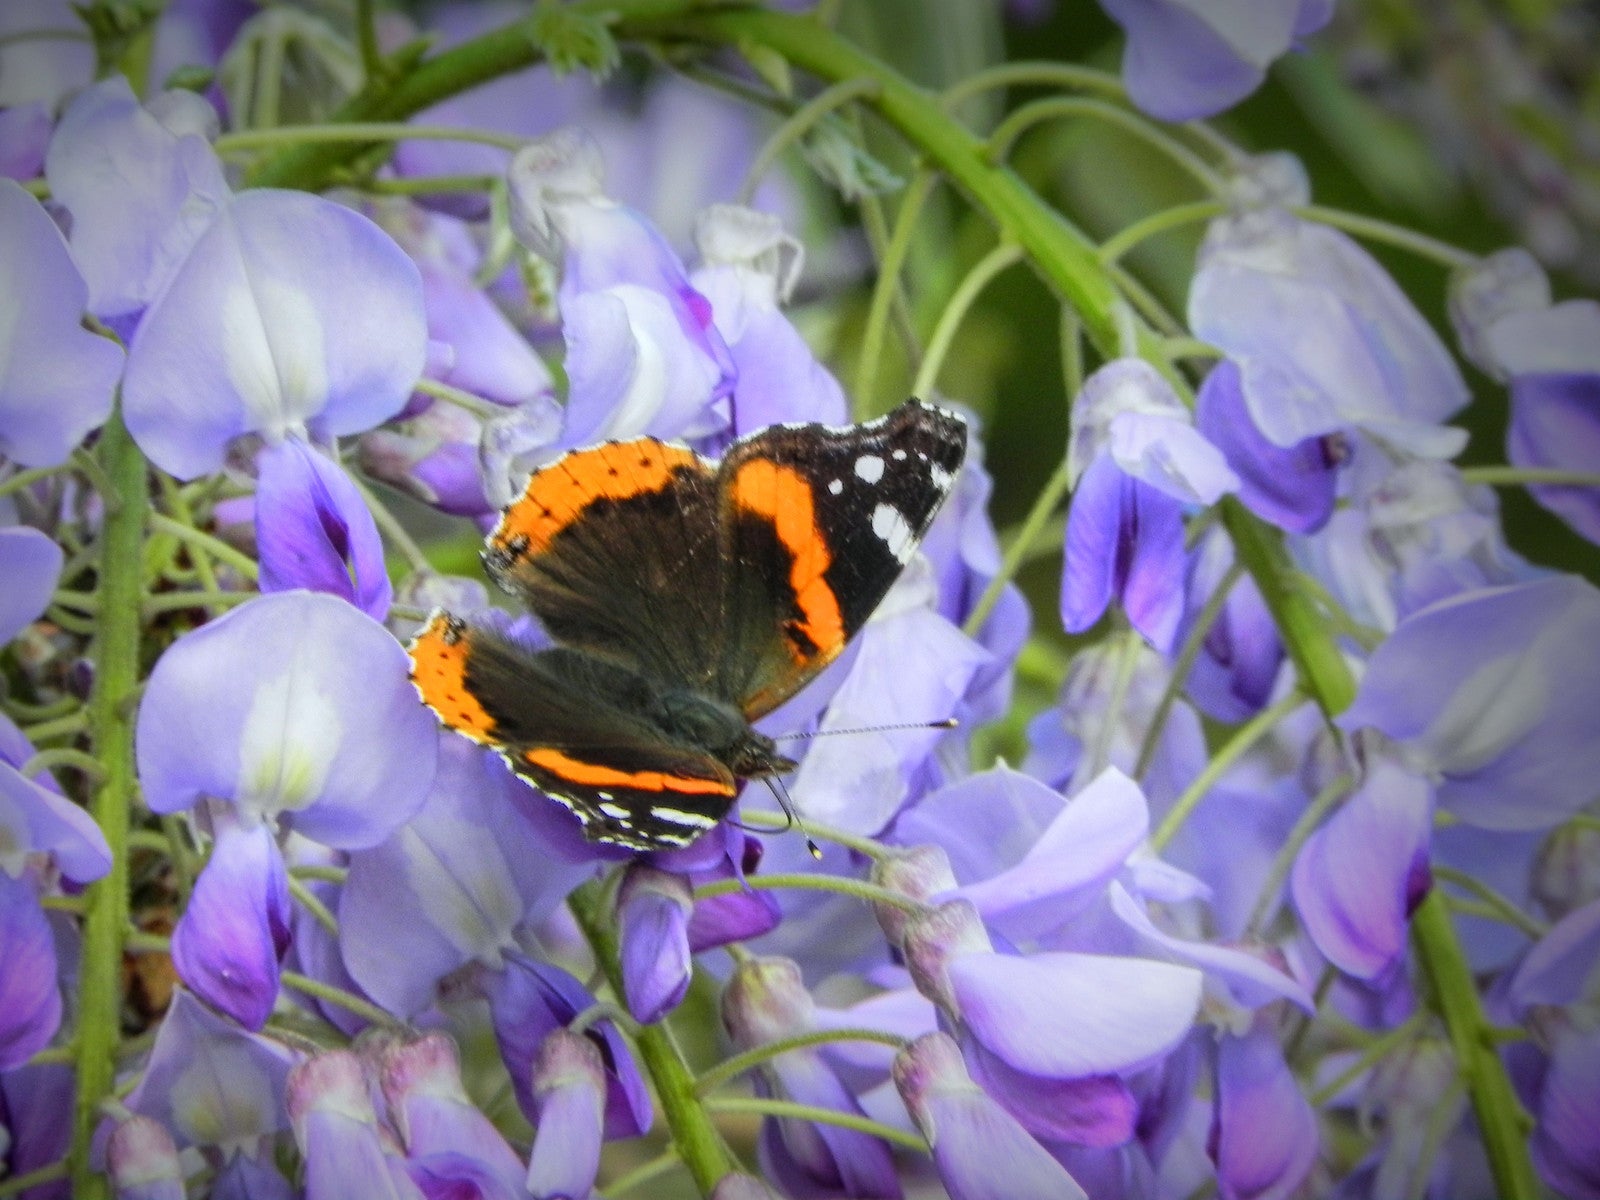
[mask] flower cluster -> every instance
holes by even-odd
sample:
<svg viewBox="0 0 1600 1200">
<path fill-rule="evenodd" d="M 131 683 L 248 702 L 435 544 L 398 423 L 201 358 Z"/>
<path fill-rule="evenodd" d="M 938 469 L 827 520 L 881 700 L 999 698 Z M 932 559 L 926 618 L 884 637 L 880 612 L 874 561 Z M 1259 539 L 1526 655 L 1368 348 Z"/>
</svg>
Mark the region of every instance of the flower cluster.
<svg viewBox="0 0 1600 1200">
<path fill-rule="evenodd" d="M 610 22 L 577 7 L 445 6 L 426 27 L 361 11 L 348 32 L 298 9 L 175 0 L 158 19 L 28 0 L 0 18 L 0 668 L 0 1192 L 28 1197 L 599 1197 L 686 1173 L 683 1196 L 1021 1199 L 1600 1194 L 1600 656 L 1600 591 L 1509 546 L 1491 484 L 1514 482 L 1591 543 L 1600 534 L 1600 303 L 1563 300 L 1524 250 L 1477 258 L 1447 247 L 1449 337 L 1312 198 L 1298 161 L 1222 145 L 1181 325 L 1114 261 L 1172 214 L 1093 248 L 933 102 L 810 16 L 619 2 Z M 464 556 L 539 468 L 574 448 L 649 435 L 712 457 L 768 425 L 848 424 L 883 398 L 848 394 L 816 347 L 862 284 L 864 382 L 898 318 L 921 384 L 937 389 L 953 329 L 992 267 L 1022 256 L 1065 289 L 1070 430 L 1054 480 L 1010 539 L 993 526 L 983 429 L 1003 405 L 930 394 L 968 413 L 974 440 L 950 498 L 884 602 L 821 677 L 758 723 L 799 766 L 686 847 L 638 853 L 587 839 L 573 813 L 420 703 L 404 644 L 439 605 L 532 647 L 551 643 L 530 616 L 496 609 Z M 1329 21 L 1331 2 L 1276 0 L 1255 12 L 1105 0 L 1127 39 L 1119 121 L 1190 120 L 1242 99 L 1279 54 Z M 768 169 L 791 144 L 875 224 L 894 180 L 838 109 L 871 104 L 1005 232 L 923 344 L 899 275 L 932 174 L 908 184 L 876 278 L 814 179 Z M 665 71 L 625 88 L 601 82 L 629 38 L 792 114 L 780 126 Z M 1464 467 L 1465 359 L 1510 397 L 1505 466 Z M 1040 550 L 1059 555 L 1059 621 L 1034 618 L 1018 570 Z M 139 42 L 173 91 L 96 69 L 72 23 L 109 59 Z M 1010 727 L 1017 767 L 972 732 Z M 14 31 L 45 31 L 24 73 Z"/>
</svg>

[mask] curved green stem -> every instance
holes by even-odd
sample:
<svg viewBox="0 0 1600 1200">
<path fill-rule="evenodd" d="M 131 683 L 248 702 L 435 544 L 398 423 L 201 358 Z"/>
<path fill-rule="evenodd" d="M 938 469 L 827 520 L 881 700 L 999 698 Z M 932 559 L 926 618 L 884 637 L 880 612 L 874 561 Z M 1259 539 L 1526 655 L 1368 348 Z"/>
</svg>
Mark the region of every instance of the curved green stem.
<svg viewBox="0 0 1600 1200">
<path fill-rule="evenodd" d="M 375 1025 L 388 1028 L 404 1028 L 405 1022 L 361 997 L 342 989 L 296 972 L 283 971 L 280 980 L 282 986 L 289 987 L 345 1009 Z"/>
<path fill-rule="evenodd" d="M 1152 146 L 1187 172 L 1211 195 L 1218 195 L 1224 189 L 1221 177 L 1193 152 L 1170 137 L 1146 118 L 1133 111 L 1097 98 L 1073 96 L 1045 98 L 1023 105 L 1007 116 L 989 137 L 986 152 L 990 162 L 998 164 L 1007 158 L 1017 139 L 1030 128 L 1047 121 L 1078 116 L 1091 116 L 1115 126 Z"/>
<path fill-rule="evenodd" d="M 709 1106 L 696 1095 L 694 1078 L 666 1023 L 659 1023 L 639 1029 L 635 1041 L 639 1056 L 652 1081 L 678 1153 L 703 1196 L 709 1196 L 718 1181 L 735 1166 L 709 1114 Z M 602 880 L 591 880 L 569 895 L 568 906 L 594 953 L 597 961 L 618 996 L 624 994 L 619 955 L 618 934 L 605 900 L 606 887 Z"/>
<path fill-rule="evenodd" d="M 1569 486 L 1600 488 L 1600 473 L 1556 468 L 1528 468 L 1512 466 L 1489 465 L 1464 468 L 1459 472 L 1464 483 L 1497 486 L 1515 486 L 1536 485 Z"/>
<path fill-rule="evenodd" d="M 1400 248 L 1451 269 L 1467 266 L 1477 261 L 1478 256 L 1427 235 L 1375 218 L 1316 205 L 1296 209 L 1297 214 L 1306 219 L 1338 228 L 1354 235 Z"/>
<path fill-rule="evenodd" d="M 881 903 L 912 913 L 921 913 L 927 905 L 904 894 L 859 880 L 823 874 L 776 873 L 768 875 L 751 875 L 742 879 L 723 879 L 699 886 L 692 891 L 696 901 L 737 893 L 749 888 L 760 890 L 792 889 L 825 891 L 848 896 L 871 903 Z"/>
<path fill-rule="evenodd" d="M 841 81 L 825 89 L 782 122 L 761 148 L 745 175 L 738 194 L 738 203 L 748 205 L 762 179 L 784 151 L 800 139 L 829 114 L 860 97 L 868 95 L 877 89 L 876 81 L 866 76 Z"/>
<path fill-rule="evenodd" d="M 469 142 L 489 145 L 514 152 L 526 144 L 527 138 L 464 127 L 428 126 L 388 122 L 352 122 L 340 124 L 318 125 L 290 125 L 244 130 L 222 135 L 215 144 L 216 153 L 223 156 L 240 151 L 278 148 L 285 145 L 316 144 L 359 144 L 363 146 L 412 140 L 440 140 Z"/>
<path fill-rule="evenodd" d="M 1014 244 L 1003 243 L 994 248 L 969 270 L 945 306 L 927 348 L 912 388 L 912 394 L 919 397 L 931 397 L 940 370 L 957 331 L 977 297 L 993 278 L 1022 259 L 1022 250 Z"/>
<path fill-rule="evenodd" d="M 1296 821 L 1274 858 L 1246 925 L 1247 931 L 1265 940 L 1267 923 L 1277 909 L 1281 892 L 1301 848 L 1329 812 L 1343 799 L 1354 781 L 1350 775 L 1340 775 L 1322 788 Z"/>
<path fill-rule="evenodd" d="M 1108 264 L 1118 261 L 1141 242 L 1165 232 L 1212 219 L 1227 211 L 1226 205 L 1219 201 L 1206 200 L 1177 205 L 1160 211 L 1132 223 L 1110 237 L 1101 245 L 1098 253 L 1101 261 Z"/>
<path fill-rule="evenodd" d="M 1066 63 L 1040 60 L 1001 63 L 976 72 L 952 85 L 939 95 L 938 103 L 945 111 L 953 111 L 965 101 L 986 91 L 1015 86 L 1056 86 L 1096 92 L 1113 99 L 1124 98 L 1126 91 L 1119 77 L 1108 72 Z"/>
<path fill-rule="evenodd" d="M 105 773 L 90 802 L 90 811 L 110 846 L 113 861 L 107 875 L 87 887 L 79 987 L 79 1025 L 72 1157 L 73 1195 L 95 1200 L 108 1194 L 107 1180 L 90 1166 L 89 1146 L 103 1101 L 111 1094 L 121 1015 L 121 966 L 129 919 L 128 839 L 136 787 L 133 753 L 134 714 L 132 700 L 138 685 L 144 528 L 149 495 L 145 460 L 126 430 L 118 409 L 100 432 L 99 453 L 111 486 L 103 528 L 99 588 L 103 610 L 92 652 L 95 665 L 95 686 L 89 706 L 89 726 L 95 751 Z"/>
<path fill-rule="evenodd" d="M 938 179 L 935 173 L 919 169 L 909 183 L 902 197 L 893 228 L 878 265 L 878 275 L 870 300 L 856 371 L 854 393 L 855 404 L 861 411 L 876 411 L 875 396 L 889 320 L 894 300 L 901 286 L 901 274 L 908 256 L 919 217 Z"/>
<path fill-rule="evenodd" d="M 704 1095 L 739 1075 L 789 1051 L 839 1041 L 869 1041 L 881 1043 L 898 1050 L 906 1046 L 906 1039 L 898 1035 L 870 1028 L 846 1028 L 814 1031 L 770 1042 L 725 1060 L 701 1074 L 696 1083 L 696 1094 Z"/>
<path fill-rule="evenodd" d="M 859 1131 L 911 1150 L 927 1152 L 927 1143 L 921 1138 L 869 1118 L 837 1110 L 780 1100 L 751 1097 L 713 1098 L 703 1101 L 707 1111 L 741 1113 L 790 1118 L 834 1125 Z"/>
</svg>

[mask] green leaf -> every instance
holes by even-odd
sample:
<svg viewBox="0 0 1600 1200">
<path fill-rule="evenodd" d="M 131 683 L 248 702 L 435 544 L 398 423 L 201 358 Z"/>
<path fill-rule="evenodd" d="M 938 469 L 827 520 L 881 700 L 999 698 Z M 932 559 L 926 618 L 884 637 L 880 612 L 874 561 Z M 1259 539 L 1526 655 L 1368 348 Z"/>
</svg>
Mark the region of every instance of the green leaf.
<svg viewBox="0 0 1600 1200">
<path fill-rule="evenodd" d="M 564 75 L 576 69 L 586 70 L 598 80 L 604 80 L 620 63 L 620 52 L 607 26 L 600 17 L 565 7 L 541 6 L 529 22 L 529 34 L 533 42 L 543 53 L 556 75 Z"/>
</svg>

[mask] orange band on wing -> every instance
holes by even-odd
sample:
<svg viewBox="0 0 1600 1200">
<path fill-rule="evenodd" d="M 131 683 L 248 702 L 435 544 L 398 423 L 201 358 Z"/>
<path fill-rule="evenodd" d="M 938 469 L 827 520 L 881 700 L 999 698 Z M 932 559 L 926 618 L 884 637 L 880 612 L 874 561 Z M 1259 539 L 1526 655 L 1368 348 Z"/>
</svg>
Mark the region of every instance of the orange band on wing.
<svg viewBox="0 0 1600 1200">
<path fill-rule="evenodd" d="M 463 623 L 443 612 L 436 612 L 406 647 L 411 660 L 410 678 L 423 702 L 436 713 L 446 726 L 481 743 L 491 742 L 495 721 L 467 688 L 465 677 L 470 648 Z"/>
<path fill-rule="evenodd" d="M 599 788 L 614 787 L 654 792 L 732 796 L 735 790 L 730 781 L 671 775 L 657 771 L 630 772 L 585 762 L 553 749 L 536 748 L 523 752 L 523 759 L 531 765 L 547 770 L 569 783 Z"/>
<path fill-rule="evenodd" d="M 793 557 L 788 579 L 801 615 L 799 628 L 824 658 L 837 654 L 846 642 L 842 614 L 835 594 L 824 577 L 832 561 L 828 545 L 816 523 L 813 489 L 804 477 L 794 470 L 763 459 L 752 459 L 739 468 L 731 491 L 736 506 L 772 522 L 779 541 Z M 797 659 L 804 661 L 811 657 L 790 646 Z"/>
<path fill-rule="evenodd" d="M 491 549 L 514 558 L 541 552 L 554 536 L 573 523 L 588 505 L 599 499 L 618 500 L 665 488 L 678 468 L 699 466 L 699 458 L 688 449 L 647 438 L 624 442 L 613 442 L 570 453 L 532 474 L 522 497 L 508 507 L 488 540 Z"/>
</svg>

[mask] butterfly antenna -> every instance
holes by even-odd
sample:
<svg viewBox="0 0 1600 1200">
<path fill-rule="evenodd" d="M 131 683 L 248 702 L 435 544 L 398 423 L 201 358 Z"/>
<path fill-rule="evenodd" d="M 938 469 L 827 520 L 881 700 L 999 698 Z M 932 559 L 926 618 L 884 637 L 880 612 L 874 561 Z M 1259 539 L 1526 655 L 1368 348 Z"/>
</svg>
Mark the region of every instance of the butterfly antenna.
<svg viewBox="0 0 1600 1200">
<path fill-rule="evenodd" d="M 784 833 L 797 828 L 804 838 L 806 849 L 813 858 L 820 861 L 822 857 L 822 851 L 806 830 L 797 809 L 780 779 L 775 776 L 765 776 L 764 781 L 772 792 L 785 816 L 786 822 L 782 828 L 775 831 L 766 829 L 758 829 L 730 819 L 728 823 L 746 831 L 765 833 Z"/>
<path fill-rule="evenodd" d="M 959 720 L 954 717 L 947 717 L 940 720 L 839 729 L 818 730 L 806 732 L 797 732 L 775 735 L 773 739 L 777 741 L 794 740 L 803 740 L 827 736 L 913 729 L 951 729 L 959 727 Z"/>
</svg>

